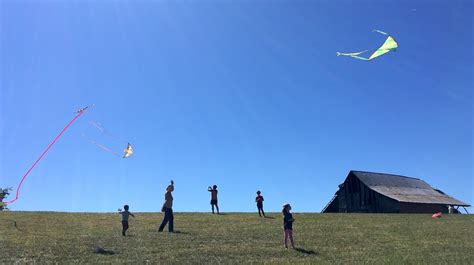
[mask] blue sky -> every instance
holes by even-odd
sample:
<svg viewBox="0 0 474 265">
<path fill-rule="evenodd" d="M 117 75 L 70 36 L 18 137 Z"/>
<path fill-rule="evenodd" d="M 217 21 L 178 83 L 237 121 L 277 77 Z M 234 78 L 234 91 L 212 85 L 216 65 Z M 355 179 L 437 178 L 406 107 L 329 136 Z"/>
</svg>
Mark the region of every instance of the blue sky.
<svg viewBox="0 0 474 265">
<path fill-rule="evenodd" d="M 327 203 L 351 169 L 399 174 L 419 178 L 467 203 L 474 203 L 473 167 L 473 50 L 472 1 L 462 1 L 318 1 L 1 1 L 0 7 L 0 187 L 16 187 L 22 176 L 66 123 L 74 117 L 74 110 L 88 104 L 96 104 L 77 121 L 26 179 L 17 202 L 9 207 L 14 210 L 84 211 L 114 211 L 127 202 L 132 211 L 160 211 L 164 190 L 170 179 L 176 180 L 174 211 L 209 211 L 208 185 L 218 184 L 222 211 L 255 211 L 255 191 L 262 190 L 267 211 L 279 211 L 283 203 L 291 202 L 295 211 L 319 212 Z M 375 48 L 385 40 L 383 35 L 372 33 L 372 28 L 389 32 L 400 43 L 398 51 L 369 62 L 336 56 L 336 52 L 352 52 Z M 82 137 L 83 133 L 120 150 L 123 141 L 130 141 L 137 151 L 130 159 L 121 159 L 101 150 Z M 89 124 L 91 120 L 101 122 L 116 138 L 95 132 Z"/>
</svg>

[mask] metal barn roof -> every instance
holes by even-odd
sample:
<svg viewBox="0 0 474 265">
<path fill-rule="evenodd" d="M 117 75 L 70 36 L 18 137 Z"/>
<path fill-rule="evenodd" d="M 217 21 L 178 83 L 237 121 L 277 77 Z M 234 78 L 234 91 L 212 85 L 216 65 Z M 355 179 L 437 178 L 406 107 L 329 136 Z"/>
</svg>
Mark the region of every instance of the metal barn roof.
<svg viewBox="0 0 474 265">
<path fill-rule="evenodd" d="M 396 175 L 361 171 L 350 171 L 361 181 L 371 189 L 383 195 L 398 201 L 400 202 L 417 203 L 440 204 L 463 206 L 470 206 L 470 205 L 447 195 L 440 191 L 433 188 L 425 182 L 419 179 Z"/>
</svg>

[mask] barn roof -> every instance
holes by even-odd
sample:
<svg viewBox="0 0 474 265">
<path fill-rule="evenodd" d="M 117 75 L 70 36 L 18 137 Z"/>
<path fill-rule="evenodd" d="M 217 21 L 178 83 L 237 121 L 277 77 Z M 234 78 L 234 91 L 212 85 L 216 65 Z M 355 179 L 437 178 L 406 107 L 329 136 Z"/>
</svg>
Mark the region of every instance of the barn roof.
<svg viewBox="0 0 474 265">
<path fill-rule="evenodd" d="M 463 206 L 470 206 L 470 205 L 451 197 L 439 190 L 433 188 L 428 184 L 420 179 L 391 174 L 357 171 L 351 171 L 350 174 L 353 174 L 368 187 L 376 192 L 400 202 L 417 203 L 440 204 Z"/>
</svg>

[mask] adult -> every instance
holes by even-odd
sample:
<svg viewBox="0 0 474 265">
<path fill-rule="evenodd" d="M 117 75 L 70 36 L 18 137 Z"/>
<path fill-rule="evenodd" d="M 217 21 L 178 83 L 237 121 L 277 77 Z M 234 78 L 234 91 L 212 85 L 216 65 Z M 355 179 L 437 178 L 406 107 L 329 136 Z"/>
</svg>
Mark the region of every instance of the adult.
<svg viewBox="0 0 474 265">
<path fill-rule="evenodd" d="M 167 223 L 169 222 L 168 226 L 169 232 L 174 232 L 174 218 L 172 208 L 173 200 L 172 193 L 174 190 L 174 183 L 175 182 L 171 181 L 171 184 L 167 186 L 165 196 L 165 201 L 162 207 L 161 211 L 164 212 L 164 218 L 159 228 L 159 232 L 162 232 Z"/>
</svg>

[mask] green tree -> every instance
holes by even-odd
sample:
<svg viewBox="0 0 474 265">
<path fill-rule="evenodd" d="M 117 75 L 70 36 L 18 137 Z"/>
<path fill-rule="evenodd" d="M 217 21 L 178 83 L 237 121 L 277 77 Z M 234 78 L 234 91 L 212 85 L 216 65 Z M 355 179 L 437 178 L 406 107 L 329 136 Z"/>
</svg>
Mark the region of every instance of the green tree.
<svg viewBox="0 0 474 265">
<path fill-rule="evenodd" d="M 12 188 L 0 188 L 0 211 L 7 209 L 6 205 L 3 201 L 10 193 L 11 190 L 12 192 Z"/>
</svg>

